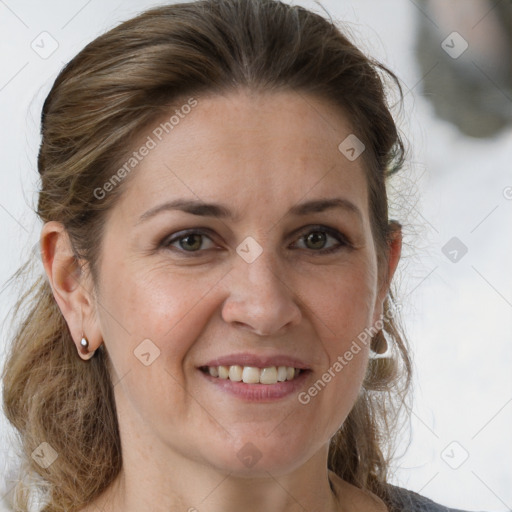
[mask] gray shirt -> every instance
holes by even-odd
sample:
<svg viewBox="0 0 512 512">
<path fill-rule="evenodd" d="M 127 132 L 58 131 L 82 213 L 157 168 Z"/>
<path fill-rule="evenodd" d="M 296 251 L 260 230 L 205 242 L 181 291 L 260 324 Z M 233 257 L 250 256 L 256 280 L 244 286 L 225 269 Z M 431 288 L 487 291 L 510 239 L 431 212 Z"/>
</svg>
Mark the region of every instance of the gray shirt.
<svg viewBox="0 0 512 512">
<path fill-rule="evenodd" d="M 433 501 L 414 492 L 406 489 L 394 486 L 390 486 L 392 490 L 392 493 L 394 509 L 389 509 L 404 512 L 464 512 L 464 511 L 447 507 L 434 502 Z"/>
</svg>

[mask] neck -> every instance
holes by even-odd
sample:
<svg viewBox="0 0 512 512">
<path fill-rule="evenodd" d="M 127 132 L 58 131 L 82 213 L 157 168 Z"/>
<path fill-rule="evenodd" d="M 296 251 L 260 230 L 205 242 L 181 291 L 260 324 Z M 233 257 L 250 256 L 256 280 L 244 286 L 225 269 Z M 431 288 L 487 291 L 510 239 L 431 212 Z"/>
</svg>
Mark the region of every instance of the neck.
<svg viewBox="0 0 512 512">
<path fill-rule="evenodd" d="M 266 512 L 270 510 L 278 512 L 297 512 L 307 510 L 313 512 L 337 512 L 342 510 L 340 500 L 332 491 L 326 461 L 323 456 L 326 450 L 322 450 L 302 466 L 291 472 L 283 475 L 273 475 L 268 472 L 259 476 L 244 476 L 234 473 L 224 473 L 189 460 L 183 460 L 178 464 L 173 464 L 164 469 L 153 463 L 154 459 L 148 458 L 152 463 L 146 466 L 143 457 L 132 458 L 128 455 L 123 457 L 124 467 L 115 481 L 94 505 L 104 512 L 138 512 L 142 510 L 150 510 L 154 512 L 185 511 L 190 512 L 236 512 L 249 509 L 253 512 Z"/>
</svg>

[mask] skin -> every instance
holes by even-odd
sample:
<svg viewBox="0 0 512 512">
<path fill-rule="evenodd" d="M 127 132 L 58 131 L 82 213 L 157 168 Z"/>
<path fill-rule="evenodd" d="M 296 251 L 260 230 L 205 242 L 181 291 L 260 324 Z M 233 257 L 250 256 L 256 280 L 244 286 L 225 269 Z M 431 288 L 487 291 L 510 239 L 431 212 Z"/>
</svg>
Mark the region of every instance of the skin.
<svg viewBox="0 0 512 512">
<path fill-rule="evenodd" d="M 365 346 L 307 406 L 298 402 L 296 393 L 274 402 L 251 403 L 219 391 L 196 368 L 216 356 L 246 351 L 265 355 L 284 354 L 299 357 L 311 367 L 305 391 L 348 349 L 356 336 L 379 320 L 390 281 L 400 258 L 401 238 L 399 231 L 389 246 L 388 281 L 378 272 L 376 251 L 371 232 L 363 158 L 350 162 L 337 147 L 353 130 L 344 114 L 319 98 L 285 91 L 260 94 L 241 92 L 198 98 L 198 105 L 150 152 L 123 185 L 123 193 L 106 220 L 99 267 L 99 288 L 94 290 L 88 270 L 79 271 L 71 253 L 68 237 L 59 222 L 48 222 L 41 235 L 45 268 L 55 296 L 79 351 L 82 332 L 87 336 L 92 351 L 104 343 L 113 361 L 113 379 L 122 443 L 123 469 L 115 483 L 84 511 L 174 511 L 229 512 L 250 507 L 250 511 L 386 511 L 380 499 L 349 484 L 327 470 L 328 442 L 348 415 L 359 394 L 368 361 L 369 346 Z M 179 211 L 164 211 L 140 223 L 140 216 L 154 207 L 177 197 L 222 203 L 240 217 L 236 220 L 197 216 Z M 349 199 L 360 211 L 360 217 L 344 209 L 332 209 L 300 216 L 288 214 L 291 207 L 304 201 L 334 197 Z M 320 225 L 336 229 L 352 243 L 328 255 L 319 250 L 341 245 L 328 233 L 323 243 L 304 239 Z M 264 252 L 249 264 L 236 253 L 236 248 L 248 235 L 256 239 Z M 159 348 L 161 354 L 147 367 L 134 356 L 134 350 L 147 338 Z M 184 230 L 204 227 L 212 231 L 202 238 L 159 245 L 163 239 Z M 252 468 L 242 464 L 236 454 L 250 441 L 262 457 Z M 329 478 L 339 493 L 337 498 L 329 488 Z"/>
</svg>

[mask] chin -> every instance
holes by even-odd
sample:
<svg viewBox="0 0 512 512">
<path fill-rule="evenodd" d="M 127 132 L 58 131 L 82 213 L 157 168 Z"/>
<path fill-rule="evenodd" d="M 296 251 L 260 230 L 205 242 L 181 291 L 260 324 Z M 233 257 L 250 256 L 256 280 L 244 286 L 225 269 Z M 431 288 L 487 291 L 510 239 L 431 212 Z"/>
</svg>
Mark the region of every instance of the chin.
<svg viewBox="0 0 512 512">
<path fill-rule="evenodd" d="M 212 461 L 212 451 L 211 444 L 208 448 L 208 463 L 221 471 L 244 478 L 259 477 L 268 477 L 269 473 L 274 476 L 287 474 L 304 464 L 312 456 L 311 447 L 311 442 L 296 441 L 291 443 L 289 438 L 278 440 L 268 436 L 240 436 L 236 441 L 232 440 L 228 445 L 216 450 Z"/>
</svg>

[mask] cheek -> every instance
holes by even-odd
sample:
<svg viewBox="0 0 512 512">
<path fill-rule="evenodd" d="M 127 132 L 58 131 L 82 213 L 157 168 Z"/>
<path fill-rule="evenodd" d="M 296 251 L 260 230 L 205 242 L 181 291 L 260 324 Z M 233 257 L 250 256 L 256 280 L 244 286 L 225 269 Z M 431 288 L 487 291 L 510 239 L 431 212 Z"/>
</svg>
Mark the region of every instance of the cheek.
<svg viewBox="0 0 512 512">
<path fill-rule="evenodd" d="M 102 328 L 104 339 L 119 377 L 130 371 L 140 371 L 140 361 L 135 357 L 148 346 L 151 357 L 154 352 L 158 357 L 154 364 L 167 369 L 177 377 L 182 378 L 184 360 L 219 305 L 219 301 L 214 305 L 216 290 L 219 286 L 225 273 L 221 268 L 215 271 L 201 272 L 196 269 L 179 270 L 157 265 L 148 270 L 139 264 L 135 270 L 126 263 L 120 263 L 115 270 L 104 267 L 101 302 L 104 307 L 100 307 Z"/>
<path fill-rule="evenodd" d="M 187 355 L 202 332 L 212 313 L 211 291 L 219 279 L 214 277 L 193 278 L 169 272 L 149 273 L 142 271 L 123 274 L 120 271 L 103 280 L 104 292 L 101 299 L 104 305 L 101 316 L 102 329 L 114 372 L 112 379 L 115 383 L 120 382 L 120 386 L 116 386 L 116 400 L 120 410 L 136 409 L 145 417 L 160 418 L 169 425 L 174 424 L 177 429 L 180 423 L 176 418 L 184 417 L 188 409 L 193 406 L 193 398 L 182 390 L 187 388 Z"/>
<path fill-rule="evenodd" d="M 366 334 L 372 323 L 376 293 L 376 273 L 367 265 L 354 265 L 347 271 L 333 272 L 328 282 L 330 291 L 322 294 L 320 287 L 313 301 L 315 310 L 316 322 L 322 333 L 321 339 L 327 357 L 315 384 L 307 391 L 309 398 L 326 393 L 321 401 L 338 414 L 332 414 L 330 427 L 334 433 L 343 421 L 357 399 L 365 375 L 368 359 L 370 337 Z M 305 395 L 304 400 L 309 399 Z"/>
<path fill-rule="evenodd" d="M 311 297 L 310 302 L 324 334 L 323 339 L 328 340 L 329 353 L 344 351 L 344 347 L 371 325 L 374 313 L 376 294 L 376 272 L 362 260 L 359 264 L 344 268 L 335 269 L 325 276 L 320 285 L 315 286 L 312 280 L 309 288 L 314 291 Z"/>
</svg>

